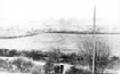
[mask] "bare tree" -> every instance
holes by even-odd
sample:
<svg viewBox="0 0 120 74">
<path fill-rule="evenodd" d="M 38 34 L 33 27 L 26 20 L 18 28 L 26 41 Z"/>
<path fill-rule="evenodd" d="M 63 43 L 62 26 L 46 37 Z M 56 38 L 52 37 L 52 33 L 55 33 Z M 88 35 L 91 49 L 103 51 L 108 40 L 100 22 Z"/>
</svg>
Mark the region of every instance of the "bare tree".
<svg viewBox="0 0 120 74">
<path fill-rule="evenodd" d="M 95 61 L 95 71 L 98 72 L 103 72 L 103 71 L 109 62 L 109 59 L 108 59 L 110 55 L 110 48 L 108 44 L 103 40 L 98 37 L 95 38 L 95 60 L 92 59 L 93 55 L 94 46 L 93 39 L 92 37 L 88 37 L 88 38 L 83 40 L 82 45 L 83 43 L 83 47 L 81 51 L 80 49 L 80 55 L 84 57 L 84 61 L 86 61 L 89 65 L 92 70 L 92 61 Z"/>
</svg>

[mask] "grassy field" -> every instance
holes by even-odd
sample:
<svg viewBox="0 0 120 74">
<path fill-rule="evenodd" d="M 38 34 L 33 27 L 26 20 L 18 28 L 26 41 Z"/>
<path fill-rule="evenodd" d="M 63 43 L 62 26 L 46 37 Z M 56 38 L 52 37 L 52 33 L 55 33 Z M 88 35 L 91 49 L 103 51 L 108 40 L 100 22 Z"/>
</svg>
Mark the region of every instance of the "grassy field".
<svg viewBox="0 0 120 74">
<path fill-rule="evenodd" d="M 77 50 L 79 48 L 79 46 L 81 44 L 81 40 L 83 40 L 85 38 L 89 36 L 90 37 L 91 35 L 77 35 L 77 34 L 40 34 L 35 36 L 31 36 L 32 37 L 18 38 L 18 39 L 0 39 L 0 48 L 17 49 L 17 50 L 28 50 L 29 51 L 29 50 L 36 49 L 37 50 L 47 51 L 54 48 L 59 48 L 62 49 L 63 48 L 63 49 L 69 49 L 68 51 L 66 50 L 65 51 L 67 51 L 67 52 L 70 51 L 70 49 L 74 49 L 73 51 Z M 120 35 L 112 35 L 112 36 L 111 35 L 99 35 L 99 37 L 104 37 L 108 42 L 112 49 L 115 49 L 112 51 L 114 55 L 114 52 L 116 52 L 117 51 L 117 53 L 115 53 L 115 55 L 119 55 L 120 52 L 119 52 L 119 49 L 120 47 L 119 46 L 120 46 L 119 42 L 120 42 Z M 43 49 L 45 49 L 43 50 Z M 98 35 L 97 35 L 98 36 Z M 71 51 L 72 51 L 72 50 Z"/>
</svg>

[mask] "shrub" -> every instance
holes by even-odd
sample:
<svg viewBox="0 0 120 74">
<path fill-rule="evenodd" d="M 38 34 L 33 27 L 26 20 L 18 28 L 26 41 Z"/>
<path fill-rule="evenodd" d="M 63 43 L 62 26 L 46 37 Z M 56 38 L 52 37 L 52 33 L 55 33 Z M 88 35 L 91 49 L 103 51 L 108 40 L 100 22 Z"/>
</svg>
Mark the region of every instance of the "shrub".
<svg viewBox="0 0 120 74">
<path fill-rule="evenodd" d="M 9 50 L 9 55 L 7 56 L 11 57 L 16 56 L 18 55 L 17 50 L 12 49 L 14 50 Z"/>
<path fill-rule="evenodd" d="M 5 69 L 3 70 L 7 70 L 9 65 L 7 61 L 2 59 L 0 59 L 0 68 Z"/>
<path fill-rule="evenodd" d="M 34 66 L 32 69 L 31 74 L 44 74 L 44 67 L 42 66 Z"/>
<path fill-rule="evenodd" d="M 32 61 L 28 60 L 27 58 L 19 57 L 18 58 L 12 61 L 12 64 L 16 66 L 18 70 L 18 71 L 25 72 L 30 72 L 30 71 L 33 66 L 33 65 Z"/>
<path fill-rule="evenodd" d="M 93 74 L 90 72 L 79 69 L 77 69 L 73 67 L 64 74 Z"/>
</svg>

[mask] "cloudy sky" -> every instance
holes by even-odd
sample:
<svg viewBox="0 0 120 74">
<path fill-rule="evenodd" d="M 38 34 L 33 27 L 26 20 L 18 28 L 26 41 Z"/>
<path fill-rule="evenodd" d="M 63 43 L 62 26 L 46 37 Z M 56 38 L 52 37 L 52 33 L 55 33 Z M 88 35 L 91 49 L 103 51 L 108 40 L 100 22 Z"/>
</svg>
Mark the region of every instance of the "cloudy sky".
<svg viewBox="0 0 120 74">
<path fill-rule="evenodd" d="M 43 24 L 40 23 L 47 21 L 45 20 L 53 20 L 61 18 L 66 18 L 64 19 L 73 18 L 80 20 L 83 19 L 92 20 L 93 14 L 94 4 L 96 3 L 97 20 L 97 24 L 102 25 L 106 27 L 110 27 L 108 28 L 113 31 L 113 28 L 116 31 L 120 31 L 118 28 L 119 28 L 120 21 L 119 23 L 120 14 L 119 16 L 120 9 L 119 2 L 120 4 L 119 0 L 0 0 L 0 27 L 8 28 L 14 26 L 20 27 L 26 29 L 28 29 L 32 27 L 43 27 Z M 84 22 L 88 22 L 88 23 L 85 24 L 92 24 L 87 21 Z M 80 24 L 78 25 L 82 25 L 84 24 Z"/>
</svg>

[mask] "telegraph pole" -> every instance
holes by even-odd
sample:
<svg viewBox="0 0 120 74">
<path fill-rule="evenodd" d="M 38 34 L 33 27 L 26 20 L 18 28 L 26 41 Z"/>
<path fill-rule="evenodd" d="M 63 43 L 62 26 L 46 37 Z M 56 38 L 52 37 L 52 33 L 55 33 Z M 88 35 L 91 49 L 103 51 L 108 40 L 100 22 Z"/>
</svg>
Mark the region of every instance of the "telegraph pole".
<svg viewBox="0 0 120 74">
<path fill-rule="evenodd" d="M 93 15 L 93 50 L 92 63 L 92 74 L 95 74 L 95 62 L 96 50 L 96 39 L 95 35 L 96 31 L 96 5 L 94 6 Z"/>
</svg>

